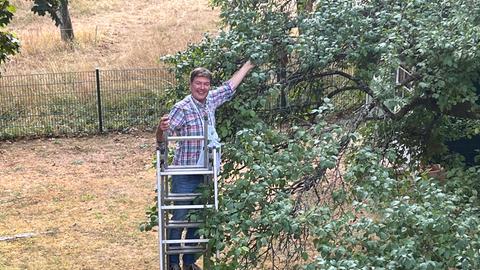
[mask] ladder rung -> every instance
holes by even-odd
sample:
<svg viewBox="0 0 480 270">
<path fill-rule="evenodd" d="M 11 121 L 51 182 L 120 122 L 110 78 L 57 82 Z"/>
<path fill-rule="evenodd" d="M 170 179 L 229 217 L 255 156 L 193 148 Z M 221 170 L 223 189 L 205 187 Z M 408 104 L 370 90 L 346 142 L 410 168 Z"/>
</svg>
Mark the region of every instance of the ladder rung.
<svg viewBox="0 0 480 270">
<path fill-rule="evenodd" d="M 182 193 L 174 192 L 170 192 L 168 195 L 168 196 L 175 197 L 193 196 L 199 196 L 202 194 L 197 192 L 191 193 Z"/>
<path fill-rule="evenodd" d="M 168 228 L 197 228 L 204 224 L 203 222 L 191 222 L 183 220 L 170 220 L 166 225 L 165 227 Z"/>
<path fill-rule="evenodd" d="M 164 210 L 172 210 L 189 209 L 198 209 L 211 208 L 214 206 L 210 204 L 206 204 L 208 205 L 167 205 L 161 206 L 161 209 Z"/>
<path fill-rule="evenodd" d="M 188 201 L 192 201 L 198 198 L 198 196 L 165 196 L 164 199 L 166 201 Z"/>
<path fill-rule="evenodd" d="M 208 243 L 209 239 L 177 239 L 175 240 L 164 240 L 163 239 L 162 244 L 193 244 Z"/>
<path fill-rule="evenodd" d="M 165 168 L 168 170 L 172 170 L 189 169 L 205 169 L 207 168 L 203 165 L 169 165 Z"/>
<path fill-rule="evenodd" d="M 196 199 L 201 196 L 201 193 L 169 193 L 168 195 L 164 197 L 164 200 L 169 201 L 192 201 Z"/>
<path fill-rule="evenodd" d="M 213 175 L 213 170 L 198 169 L 194 170 L 193 169 L 191 170 L 171 170 L 161 171 L 160 174 L 161 176 L 178 175 Z"/>
<path fill-rule="evenodd" d="M 194 246 L 187 246 L 183 247 L 171 247 L 167 248 L 166 252 L 164 252 L 168 255 L 187 254 L 191 254 L 204 253 L 206 250 L 206 248 L 201 246 L 196 247 Z"/>
<path fill-rule="evenodd" d="M 168 136 L 167 139 L 167 141 L 173 141 L 190 140 L 204 140 L 207 138 L 204 136 Z"/>
</svg>

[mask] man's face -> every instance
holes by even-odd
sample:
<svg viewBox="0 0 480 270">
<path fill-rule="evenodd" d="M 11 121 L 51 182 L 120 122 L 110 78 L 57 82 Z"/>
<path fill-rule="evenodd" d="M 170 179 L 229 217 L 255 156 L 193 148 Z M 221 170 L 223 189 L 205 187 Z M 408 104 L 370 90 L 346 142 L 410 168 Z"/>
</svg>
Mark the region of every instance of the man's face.
<svg viewBox="0 0 480 270">
<path fill-rule="evenodd" d="M 194 98 L 199 101 L 203 103 L 205 102 L 207 96 L 210 89 L 210 81 L 208 78 L 204 77 L 195 77 L 191 83 L 190 86 L 191 93 L 193 97 Z"/>
</svg>

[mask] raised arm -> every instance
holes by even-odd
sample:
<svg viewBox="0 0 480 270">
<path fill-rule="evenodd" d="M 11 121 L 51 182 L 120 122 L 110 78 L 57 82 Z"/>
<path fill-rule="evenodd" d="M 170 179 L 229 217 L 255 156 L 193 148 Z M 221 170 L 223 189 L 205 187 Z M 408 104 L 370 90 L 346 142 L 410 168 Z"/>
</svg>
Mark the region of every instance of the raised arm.
<svg viewBox="0 0 480 270">
<path fill-rule="evenodd" d="M 229 81 L 230 81 L 231 84 L 233 89 L 236 89 L 240 84 L 244 78 L 255 65 L 249 60 L 243 64 L 241 68 L 234 73 Z"/>
</svg>

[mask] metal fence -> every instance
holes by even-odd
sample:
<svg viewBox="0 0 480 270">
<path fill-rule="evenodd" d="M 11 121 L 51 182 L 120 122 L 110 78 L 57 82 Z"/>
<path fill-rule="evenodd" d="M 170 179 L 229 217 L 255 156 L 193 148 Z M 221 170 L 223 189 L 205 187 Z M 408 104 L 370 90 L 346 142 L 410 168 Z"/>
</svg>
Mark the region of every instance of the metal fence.
<svg viewBox="0 0 480 270">
<path fill-rule="evenodd" d="M 174 75 L 165 69 L 156 68 L 155 69 L 99 70 L 84 72 L 57 73 L 43 74 L 6 76 L 0 77 L 0 140 L 19 137 L 46 136 L 66 134 L 90 134 L 100 132 L 136 128 L 155 127 L 160 117 L 170 109 L 166 107 L 165 90 L 174 87 L 176 83 Z M 276 118 L 291 109 L 309 107 L 315 104 L 320 104 L 326 90 L 335 85 L 343 85 L 347 83 L 337 78 L 331 78 L 315 84 L 303 85 L 291 89 L 285 95 L 285 105 L 281 100 L 279 93 L 270 95 L 264 109 L 260 111 L 267 118 Z M 338 110 L 347 111 L 365 102 L 364 94 L 358 91 L 350 91 L 335 96 L 332 100 Z"/>
<path fill-rule="evenodd" d="M 106 70 L 97 70 L 89 72 L 78 72 L 6 76 L 0 77 L 0 139 L 28 136 L 92 133 L 138 127 L 154 126 L 161 115 L 167 111 L 164 105 L 164 91 L 175 84 L 174 76 L 164 69 Z"/>
</svg>

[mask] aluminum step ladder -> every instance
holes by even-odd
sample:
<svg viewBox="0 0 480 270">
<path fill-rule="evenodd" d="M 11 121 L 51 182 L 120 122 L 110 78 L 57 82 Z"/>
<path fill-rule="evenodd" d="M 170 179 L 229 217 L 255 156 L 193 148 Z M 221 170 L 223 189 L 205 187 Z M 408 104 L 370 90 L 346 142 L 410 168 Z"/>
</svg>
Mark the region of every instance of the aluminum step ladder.
<svg viewBox="0 0 480 270">
<path fill-rule="evenodd" d="M 179 209 L 198 210 L 198 209 L 213 208 L 218 211 L 218 187 L 217 170 L 215 166 L 217 159 L 217 149 L 214 147 L 208 147 L 208 134 L 207 125 L 205 125 L 203 136 L 169 136 L 165 133 L 164 141 L 157 146 L 156 159 L 158 227 L 159 255 L 159 260 L 160 270 L 168 270 L 168 256 L 179 254 L 203 254 L 203 262 L 205 270 L 210 257 L 209 250 L 207 244 L 210 239 L 178 239 L 176 240 L 168 239 L 168 229 L 179 228 L 198 228 L 203 222 L 193 222 L 186 220 L 170 220 L 171 211 Z M 168 142 L 188 141 L 198 141 L 203 140 L 204 150 L 204 162 L 202 166 L 194 165 L 181 166 L 168 164 Z M 204 175 L 204 184 L 209 184 L 213 183 L 214 198 L 205 203 L 201 204 L 196 202 L 200 197 L 201 193 L 172 193 L 169 189 L 169 181 L 172 175 Z M 194 203 L 186 205 L 175 205 L 175 203 L 181 201 Z M 171 246 L 171 244 L 177 244 L 177 246 Z M 187 244 L 197 244 L 195 245 L 185 245 Z"/>
</svg>

